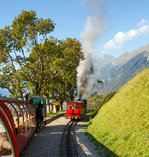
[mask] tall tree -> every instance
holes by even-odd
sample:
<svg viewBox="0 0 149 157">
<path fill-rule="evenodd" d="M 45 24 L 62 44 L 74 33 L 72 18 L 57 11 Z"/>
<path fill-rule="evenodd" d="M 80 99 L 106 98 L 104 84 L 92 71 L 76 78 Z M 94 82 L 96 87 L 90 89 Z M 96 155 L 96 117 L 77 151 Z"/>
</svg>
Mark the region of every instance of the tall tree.
<svg viewBox="0 0 149 157">
<path fill-rule="evenodd" d="M 76 91 L 77 87 L 76 83 L 77 73 L 76 68 L 78 67 L 80 60 L 84 58 L 81 48 L 81 45 L 79 41 L 75 39 L 68 38 L 65 40 L 63 40 L 59 42 L 58 49 L 60 53 L 56 53 L 58 54 L 57 58 L 53 63 L 53 68 L 56 74 L 55 79 L 52 80 L 49 85 L 50 93 L 51 98 L 57 101 L 62 105 L 63 101 L 67 99 L 68 98 L 72 100 L 76 95 Z"/>
<path fill-rule="evenodd" d="M 57 75 L 57 73 L 54 68 L 54 63 L 57 58 L 57 55 L 60 53 L 57 48 L 57 42 L 59 42 L 55 39 L 51 38 L 50 40 L 46 41 L 47 42 L 41 45 L 37 45 L 33 50 L 29 56 L 28 60 L 27 65 L 22 71 L 24 71 L 24 76 L 29 83 L 30 89 L 34 94 L 39 95 L 41 94 L 41 90 L 47 86 L 53 78 L 54 79 Z"/>
<path fill-rule="evenodd" d="M 17 78 L 22 74 L 24 73 L 19 70 L 24 70 L 24 66 L 25 67 L 27 68 L 28 58 L 29 54 L 33 51 L 37 51 L 37 54 L 41 54 L 41 46 L 44 42 L 46 46 L 46 42 L 48 39 L 50 34 L 54 29 L 54 25 L 53 21 L 49 18 L 47 19 L 37 18 L 36 13 L 35 11 L 24 11 L 23 9 L 22 13 L 17 16 L 13 21 L 11 26 L 7 26 L 3 29 L 0 29 L 0 70 L 1 68 L 0 75 L 0 87 L 5 88 L 11 91 L 12 87 L 14 90 L 17 86 L 21 90 L 23 91 L 22 87 L 21 87 L 19 81 L 17 85 L 16 80 L 11 78 Z M 7 77 L 5 82 L 5 84 L 3 80 L 6 73 L 5 73 L 8 68 L 12 69 L 11 70 L 7 70 L 7 75 L 11 81 L 11 85 L 9 82 Z M 19 95 L 22 93 L 18 93 Z"/>
</svg>

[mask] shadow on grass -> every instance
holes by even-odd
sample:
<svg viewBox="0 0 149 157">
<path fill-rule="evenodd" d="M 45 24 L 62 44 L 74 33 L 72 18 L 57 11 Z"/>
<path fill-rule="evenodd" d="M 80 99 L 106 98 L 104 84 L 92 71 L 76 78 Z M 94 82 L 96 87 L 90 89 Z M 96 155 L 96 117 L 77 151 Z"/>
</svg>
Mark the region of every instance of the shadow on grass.
<svg viewBox="0 0 149 157">
<path fill-rule="evenodd" d="M 99 153 L 100 157 L 120 157 L 117 155 L 105 146 L 94 138 L 90 133 L 86 132 L 85 135 L 89 137 L 88 138 L 96 147 Z"/>
</svg>

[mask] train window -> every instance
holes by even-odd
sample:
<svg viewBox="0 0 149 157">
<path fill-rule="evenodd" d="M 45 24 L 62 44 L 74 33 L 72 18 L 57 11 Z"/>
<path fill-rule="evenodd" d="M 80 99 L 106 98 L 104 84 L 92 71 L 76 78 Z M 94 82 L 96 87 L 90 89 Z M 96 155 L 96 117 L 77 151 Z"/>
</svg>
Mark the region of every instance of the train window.
<svg viewBox="0 0 149 157">
<path fill-rule="evenodd" d="M 17 115 L 15 121 L 17 124 L 18 122 L 18 118 L 19 120 L 19 125 L 23 124 L 23 115 L 20 105 L 16 103 L 12 103 L 12 104 L 15 108 L 17 111 Z"/>
<path fill-rule="evenodd" d="M 0 105 L 0 109 L 5 116 L 6 120 L 7 118 L 7 122 L 8 122 L 11 129 L 13 133 L 14 133 L 11 123 L 7 115 L 3 109 L 2 109 Z M 2 123 L 0 126 L 0 130 L 2 131 Z"/>
<path fill-rule="evenodd" d="M 69 109 L 79 109 L 79 104 L 77 103 L 72 103 L 69 105 Z"/>
<path fill-rule="evenodd" d="M 26 104 L 26 106 L 28 109 L 28 113 L 31 114 L 32 113 L 32 109 L 30 105 L 28 104 Z"/>
<path fill-rule="evenodd" d="M 74 103 L 70 104 L 72 105 L 72 109 L 76 109 L 76 104 Z"/>
<path fill-rule="evenodd" d="M 3 126 L 1 120 L 0 123 L 0 134 L 3 133 L 5 133 L 5 130 Z"/>
<path fill-rule="evenodd" d="M 28 112 L 28 116 L 30 116 L 28 118 L 30 119 L 32 113 L 32 109 L 30 105 L 29 104 L 25 104 L 25 106 Z"/>
<path fill-rule="evenodd" d="M 23 108 L 23 109 L 25 112 L 25 120 L 26 122 L 29 118 L 29 110 L 26 104 L 22 104 Z"/>
<path fill-rule="evenodd" d="M 6 156 L 8 157 L 15 156 L 15 153 L 14 148 L 12 143 L 12 139 L 11 138 L 8 130 L 4 123 L 2 118 L 0 116 L 0 157 Z"/>
<path fill-rule="evenodd" d="M 13 106 L 10 104 L 6 102 L 5 101 L 5 105 L 7 105 L 7 106 L 10 110 L 13 116 L 17 116 L 17 114 Z"/>
<path fill-rule="evenodd" d="M 76 103 L 76 109 L 79 109 L 79 105 L 80 104 Z"/>
<path fill-rule="evenodd" d="M 67 103 L 67 108 L 70 109 L 71 109 L 71 104 L 69 103 Z"/>
<path fill-rule="evenodd" d="M 27 120 L 28 118 L 28 114 L 26 110 L 27 109 L 23 107 L 26 106 L 21 104 L 22 103 L 17 103 L 17 105 L 19 105 L 20 110 L 21 108 L 21 113 L 20 111 L 18 112 L 19 120 L 19 124 L 21 124 Z"/>
<path fill-rule="evenodd" d="M 74 108 L 75 110 L 75 105 L 73 104 L 71 104 L 73 110 Z"/>
<path fill-rule="evenodd" d="M 18 127 L 18 119 L 17 112 L 18 106 L 17 109 L 16 109 L 15 105 L 11 104 L 12 103 L 5 102 L 5 103 L 10 110 L 14 120 L 15 126 Z"/>
</svg>

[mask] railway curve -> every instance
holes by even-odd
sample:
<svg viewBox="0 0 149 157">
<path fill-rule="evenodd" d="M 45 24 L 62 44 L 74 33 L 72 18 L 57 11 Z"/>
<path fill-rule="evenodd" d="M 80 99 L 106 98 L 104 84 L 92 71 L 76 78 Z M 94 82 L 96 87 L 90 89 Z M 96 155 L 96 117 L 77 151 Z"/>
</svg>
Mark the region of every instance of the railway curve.
<svg viewBox="0 0 149 157">
<path fill-rule="evenodd" d="M 80 155 L 77 148 L 77 144 L 75 134 L 75 127 L 78 121 L 74 120 L 70 120 L 65 127 L 63 131 L 62 138 L 61 136 L 60 151 L 60 157 L 80 157 Z"/>
</svg>

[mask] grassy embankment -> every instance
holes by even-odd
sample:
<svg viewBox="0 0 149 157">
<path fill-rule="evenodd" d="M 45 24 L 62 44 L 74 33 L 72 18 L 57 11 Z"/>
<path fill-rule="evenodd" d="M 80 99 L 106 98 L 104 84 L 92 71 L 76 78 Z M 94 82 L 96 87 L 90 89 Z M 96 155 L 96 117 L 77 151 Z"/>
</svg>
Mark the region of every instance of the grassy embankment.
<svg viewBox="0 0 149 157">
<path fill-rule="evenodd" d="M 101 156 L 105 156 L 109 157 L 113 156 L 128 157 L 149 157 L 149 69 L 145 69 L 142 73 L 138 74 L 135 78 L 130 81 L 124 86 L 105 104 L 99 110 L 96 116 L 90 121 L 87 129 L 88 133 L 96 146 L 98 146 Z"/>
</svg>

